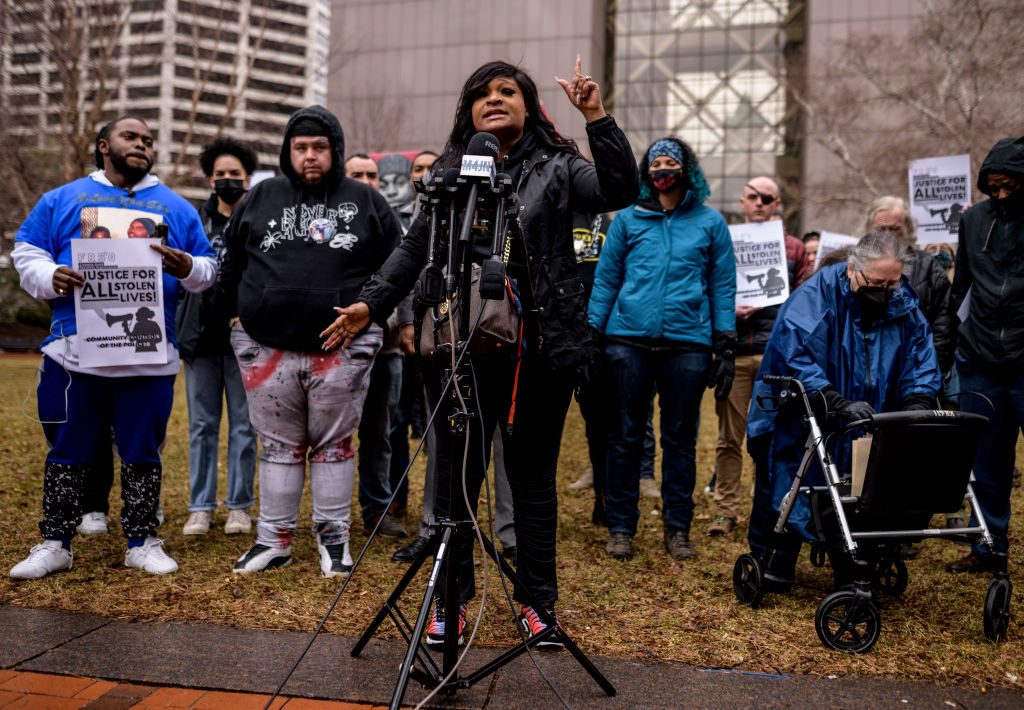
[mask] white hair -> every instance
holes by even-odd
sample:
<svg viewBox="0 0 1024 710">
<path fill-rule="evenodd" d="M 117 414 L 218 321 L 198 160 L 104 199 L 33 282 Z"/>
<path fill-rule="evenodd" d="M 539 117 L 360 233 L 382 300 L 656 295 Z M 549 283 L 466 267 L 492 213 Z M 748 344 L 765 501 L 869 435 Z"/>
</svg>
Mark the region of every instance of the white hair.
<svg viewBox="0 0 1024 710">
<path fill-rule="evenodd" d="M 916 221 L 911 215 L 908 203 L 900 197 L 888 195 L 877 198 L 871 203 L 863 229 L 864 233 L 868 233 L 874 230 L 873 223 L 876 215 L 881 212 L 885 212 L 898 207 L 903 215 L 905 237 L 903 241 L 909 246 L 916 244 Z"/>
</svg>

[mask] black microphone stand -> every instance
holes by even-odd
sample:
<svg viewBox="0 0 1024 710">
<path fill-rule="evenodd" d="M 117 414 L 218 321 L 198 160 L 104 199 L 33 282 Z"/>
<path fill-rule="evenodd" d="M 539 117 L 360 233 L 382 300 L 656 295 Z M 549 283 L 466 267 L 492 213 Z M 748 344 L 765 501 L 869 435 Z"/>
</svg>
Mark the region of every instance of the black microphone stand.
<svg viewBox="0 0 1024 710">
<path fill-rule="evenodd" d="M 470 674 L 456 674 L 459 650 L 462 565 L 458 555 L 477 538 L 472 520 L 453 518 L 455 495 L 462 495 L 458 473 L 464 470 L 469 426 L 483 426 L 483 421 L 473 421 L 475 391 L 469 347 L 471 332 L 470 293 L 472 285 L 472 248 L 470 238 L 479 187 L 473 183 L 460 230 L 457 226 L 455 203 L 458 185 L 425 181 L 416 187 L 421 193 L 421 209 L 431 210 L 428 262 L 420 277 L 418 306 L 434 307 L 445 299 L 451 310 L 460 304 L 459 341 L 454 344 L 454 370 L 450 365 L 444 369 L 439 406 L 447 399 L 451 404 L 446 433 L 437 422 L 436 435 L 450 437 L 449 504 L 448 516 L 439 519 L 427 545 L 414 560 L 350 652 L 357 658 L 385 619 L 390 618 L 408 644 L 390 704 L 391 710 L 399 710 L 410 678 L 448 695 L 470 687 L 551 636 L 555 636 L 610 697 L 617 691 L 523 585 L 486 535 L 480 534 L 484 552 L 499 566 L 499 573 L 511 581 L 548 626 L 542 633 L 529 637 Z M 484 201 L 495 205 L 491 256 L 480 280 L 489 279 L 492 285 L 498 281 L 494 261 L 500 261 L 502 290 L 498 296 L 494 287 L 482 289 L 482 298 L 504 298 L 504 253 L 506 249 L 507 227 L 515 217 L 517 199 L 507 176 L 501 176 L 496 185 L 482 189 Z M 445 573 L 445 633 L 439 666 L 421 639 L 431 611 L 438 578 Z M 400 598 L 431 555 L 435 556 L 416 618 L 412 623 L 399 606 Z M 437 346 L 433 357 L 452 361 L 452 344 Z M 442 287 L 438 264 L 444 257 L 449 268 Z M 417 317 L 416 331 L 419 336 L 422 318 Z"/>
</svg>

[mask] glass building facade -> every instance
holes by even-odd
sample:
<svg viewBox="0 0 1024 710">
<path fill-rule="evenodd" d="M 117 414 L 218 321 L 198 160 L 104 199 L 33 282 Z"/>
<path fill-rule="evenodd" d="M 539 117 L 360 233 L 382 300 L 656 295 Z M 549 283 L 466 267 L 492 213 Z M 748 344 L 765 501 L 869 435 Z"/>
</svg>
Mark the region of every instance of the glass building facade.
<svg viewBox="0 0 1024 710">
<path fill-rule="evenodd" d="M 660 136 L 675 135 L 690 144 L 698 156 L 712 191 L 708 204 L 724 212 L 736 212 L 744 183 L 755 175 L 775 176 L 777 160 L 785 151 L 784 128 L 786 96 L 783 78 L 785 37 L 783 26 L 790 3 L 786 0 L 618 0 L 608 6 L 613 51 L 610 75 L 613 90 L 610 100 L 614 112 L 638 153 Z"/>
</svg>

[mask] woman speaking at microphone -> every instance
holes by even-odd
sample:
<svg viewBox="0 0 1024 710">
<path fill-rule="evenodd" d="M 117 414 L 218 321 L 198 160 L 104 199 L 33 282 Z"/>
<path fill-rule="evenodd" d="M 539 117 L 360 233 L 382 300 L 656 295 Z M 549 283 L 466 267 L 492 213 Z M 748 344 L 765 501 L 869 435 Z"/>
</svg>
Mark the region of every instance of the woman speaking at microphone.
<svg viewBox="0 0 1024 710">
<path fill-rule="evenodd" d="M 545 611 L 553 614 L 557 595 L 555 548 L 557 519 L 556 468 L 562 430 L 572 391 L 583 377 L 596 346 L 590 333 L 572 238 L 573 212 L 600 213 L 630 205 L 639 193 L 637 166 L 627 139 L 604 108 L 598 84 L 582 73 L 578 57 L 571 80 L 556 79 L 572 104 L 583 114 L 594 163 L 585 160 L 572 140 L 560 136 L 541 108 L 535 83 L 522 69 L 504 62 L 489 62 L 472 73 L 463 86 L 448 143 L 433 169 L 435 176 L 459 165 L 472 136 L 485 131 L 499 139 L 497 172 L 509 175 L 521 201 L 522 239 L 513 239 L 506 271 L 522 299 L 525 343 L 517 380 L 514 354 L 499 352 L 472 357 L 476 388 L 472 402 L 466 483 L 470 503 L 475 507 L 486 466 L 484 459 L 497 423 L 504 429 L 505 466 L 513 496 L 519 579 Z M 364 288 L 359 301 L 340 311 L 340 317 L 324 332 L 327 347 L 347 342 L 377 314 L 389 312 L 411 289 L 428 258 L 428 219 L 421 213 L 400 246 Z M 451 471 L 451 461 L 460 461 L 462 450 L 454 452 L 444 403 L 437 417 L 438 473 L 434 515 L 449 517 L 449 474 L 460 476 L 461 470 Z M 471 541 L 453 557 L 462 563 L 460 635 L 468 601 L 475 594 Z M 443 573 L 428 631 L 427 645 L 442 645 L 444 632 Z M 522 606 L 521 623 L 531 636 L 547 628 L 519 587 L 514 596 Z M 474 261 L 490 255 L 490 234 L 474 247 Z M 452 520 L 468 518 L 461 495 L 451 505 Z M 433 371 L 434 406 L 440 393 L 443 361 Z M 561 647 L 557 633 L 537 645 Z M 514 386 L 515 406 L 509 423 Z"/>
</svg>

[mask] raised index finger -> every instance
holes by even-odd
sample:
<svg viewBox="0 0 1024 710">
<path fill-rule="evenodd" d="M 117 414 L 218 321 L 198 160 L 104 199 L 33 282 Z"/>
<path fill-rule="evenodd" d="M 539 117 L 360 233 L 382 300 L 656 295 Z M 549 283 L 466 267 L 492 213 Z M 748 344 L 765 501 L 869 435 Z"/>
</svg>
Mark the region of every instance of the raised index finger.
<svg viewBox="0 0 1024 710">
<path fill-rule="evenodd" d="M 576 58 L 574 72 L 578 75 L 582 75 L 581 64 L 581 58 L 579 53 Z"/>
</svg>

